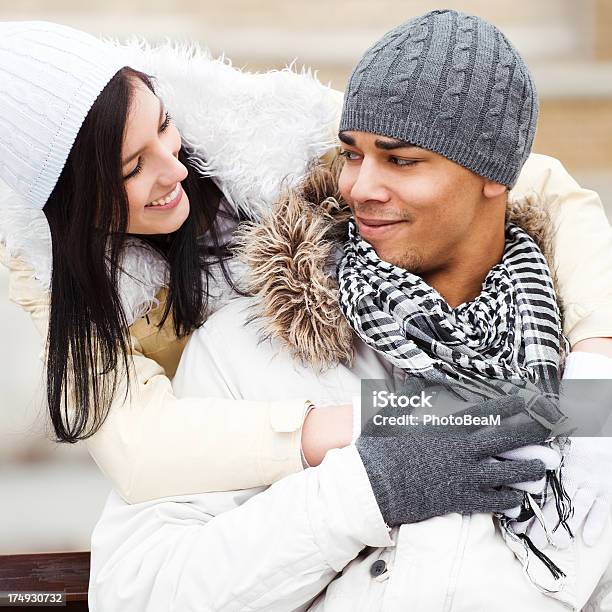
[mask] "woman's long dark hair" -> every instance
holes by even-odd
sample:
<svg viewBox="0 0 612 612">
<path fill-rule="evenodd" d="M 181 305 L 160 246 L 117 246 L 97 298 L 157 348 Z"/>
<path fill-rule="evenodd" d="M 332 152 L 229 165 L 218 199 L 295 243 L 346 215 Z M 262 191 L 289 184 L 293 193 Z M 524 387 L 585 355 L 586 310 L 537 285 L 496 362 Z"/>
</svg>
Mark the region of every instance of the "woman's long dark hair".
<svg viewBox="0 0 612 612">
<path fill-rule="evenodd" d="M 128 324 L 118 290 L 122 254 L 128 230 L 128 204 L 121 167 L 123 134 L 137 78 L 154 92 L 151 77 L 125 67 L 115 75 L 96 100 L 82 125 L 57 184 L 44 208 L 51 230 L 53 263 L 51 279 L 50 314 L 47 344 L 47 399 L 52 423 L 58 440 L 72 443 L 93 435 L 105 421 L 112 401 L 120 389 L 126 401 L 130 386 L 130 342 Z M 207 270 L 211 263 L 220 263 L 224 276 L 230 281 L 223 261 L 227 254 L 224 245 L 219 244 L 214 221 L 221 194 L 211 180 L 198 176 L 189 163 L 187 153 L 181 148 L 178 159 L 189 168 L 189 175 L 182 185 L 190 200 L 190 212 L 182 226 L 171 235 L 143 236 L 138 237 L 166 258 L 169 265 L 169 291 L 160 326 L 172 315 L 174 330 L 178 338 L 186 335 L 203 322 L 207 304 Z"/>
</svg>

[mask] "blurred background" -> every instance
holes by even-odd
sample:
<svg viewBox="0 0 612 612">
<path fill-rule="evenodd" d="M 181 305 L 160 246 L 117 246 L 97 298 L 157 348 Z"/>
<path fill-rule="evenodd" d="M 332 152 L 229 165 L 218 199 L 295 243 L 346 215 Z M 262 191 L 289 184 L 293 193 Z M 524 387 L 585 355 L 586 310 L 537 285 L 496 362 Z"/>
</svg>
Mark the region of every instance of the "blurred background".
<svg viewBox="0 0 612 612">
<path fill-rule="evenodd" d="M 477 14 L 499 26 L 516 45 L 533 71 L 540 96 L 541 112 L 535 151 L 558 157 L 581 184 L 598 191 L 612 219 L 612 0 L 473 0 L 434 2 L 415 0 L 307 0 L 103 0 L 22 0 L 18 2 L 0 0 L 0 20 L 41 19 L 57 21 L 100 35 L 112 35 L 121 39 L 137 33 L 153 42 L 166 39 L 197 40 L 217 54 L 225 53 L 235 66 L 253 71 L 280 68 L 294 61 L 317 70 L 319 79 L 343 90 L 352 66 L 367 47 L 386 31 L 406 19 L 435 8 L 447 7 Z M 52 444 L 41 400 L 41 343 L 27 315 L 7 299 L 8 280 L 6 270 L 0 266 L 0 498 L 0 553 L 89 549 L 89 536 L 110 487 L 83 447 Z"/>
</svg>

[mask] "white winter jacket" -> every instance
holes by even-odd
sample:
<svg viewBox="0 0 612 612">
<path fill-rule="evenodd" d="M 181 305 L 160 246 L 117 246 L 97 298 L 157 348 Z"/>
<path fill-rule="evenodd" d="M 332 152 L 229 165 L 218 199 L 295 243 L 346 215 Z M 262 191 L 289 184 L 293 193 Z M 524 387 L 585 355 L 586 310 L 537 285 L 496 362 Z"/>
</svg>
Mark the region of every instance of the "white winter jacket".
<svg viewBox="0 0 612 612">
<path fill-rule="evenodd" d="M 544 551 L 568 574 L 561 601 L 540 593 L 526 576 L 521 564 L 504 542 L 492 514 L 447 515 L 387 531 L 355 446 L 329 452 L 321 465 L 284 478 L 266 490 L 258 489 L 177 497 L 129 506 L 113 493 L 93 534 L 90 609 L 97 612 L 134 611 L 248 610 L 277 611 L 303 610 L 337 612 L 414 610 L 419 612 L 536 611 L 579 609 L 585 604 L 612 558 L 612 529 L 609 525 L 599 545 L 589 550 L 578 538 L 568 551 Z M 221 397 L 262 399 L 283 395 L 307 395 L 320 404 L 345 402 L 360 392 L 360 378 L 398 378 L 404 375 L 360 342 L 356 344 L 353 368 L 340 365 L 321 374 L 294 362 L 275 340 L 261 341 L 255 324 L 247 324 L 252 299 L 238 299 L 219 311 L 193 336 L 185 350 L 175 381 L 175 390 L 181 396 L 207 393 Z"/>
<path fill-rule="evenodd" d="M 585 605 L 612 558 L 612 528 L 609 524 L 598 546 L 588 549 L 578 537 L 568 551 L 544 551 L 567 575 L 562 584 L 547 583 L 547 569 L 532 563 L 528 570 L 532 578 L 556 591 L 549 596 L 537 589 L 503 538 L 492 514 L 451 514 L 387 531 L 356 449 L 352 446 L 329 452 L 321 465 L 283 479 L 269 488 L 172 498 L 129 507 L 112 494 L 92 538 L 92 571 L 90 589 L 91 610 L 277 610 L 356 611 L 397 610 L 436 611 L 577 610 Z M 318 224 L 314 217 L 296 232 L 290 223 L 303 213 L 288 208 L 275 216 L 292 236 L 312 239 L 300 265 L 281 265 L 275 258 L 274 241 L 286 249 L 288 236 L 278 236 L 279 227 L 268 227 L 253 239 L 246 255 L 256 275 L 250 287 L 258 297 L 236 300 L 211 317 L 192 337 L 184 353 L 173 385 L 180 396 L 209 396 L 263 400 L 279 397 L 310 397 L 317 405 L 345 403 L 359 393 L 361 378 L 404 379 L 404 374 L 349 334 L 337 314 L 334 294 L 321 268 L 329 264 L 332 253 L 323 243 L 335 239 L 333 223 Z M 546 222 L 536 215 L 522 221 L 546 244 Z M 266 292 L 266 274 L 274 276 L 273 291 Z M 304 274 L 309 283 L 300 282 L 296 274 Z"/>
</svg>

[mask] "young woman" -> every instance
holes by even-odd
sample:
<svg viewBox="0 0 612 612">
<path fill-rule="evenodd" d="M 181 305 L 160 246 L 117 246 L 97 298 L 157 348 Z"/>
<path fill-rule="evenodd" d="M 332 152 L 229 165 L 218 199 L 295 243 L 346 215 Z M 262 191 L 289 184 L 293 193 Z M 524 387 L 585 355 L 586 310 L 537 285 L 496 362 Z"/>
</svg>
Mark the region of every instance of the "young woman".
<svg viewBox="0 0 612 612">
<path fill-rule="evenodd" d="M 74 29 L 48 23 L 4 23 L 0 25 L 0 63 L 2 134 L 0 141 L 0 178 L 4 181 L 0 217 L 2 260 L 11 270 L 10 297 L 31 313 L 43 339 L 47 338 L 47 399 L 52 422 L 59 441 L 86 439 L 94 458 L 128 500 L 157 497 L 161 480 L 183 491 L 266 484 L 301 468 L 300 437 L 306 399 L 279 398 L 280 402 L 229 402 L 212 399 L 175 400 L 170 382 L 188 334 L 233 293 L 228 273 L 236 265 L 227 260 L 227 244 L 238 217 L 227 202 L 269 201 L 270 184 L 293 172 L 299 175 L 309 161 L 329 148 L 331 119 L 338 110 L 333 96 L 315 81 L 286 71 L 242 84 L 241 109 L 265 104 L 283 130 L 291 122 L 285 153 L 292 158 L 271 163 L 267 172 L 257 166 L 276 131 L 266 125 L 266 133 L 248 134 L 254 123 L 247 114 L 242 121 L 244 141 L 234 142 L 234 152 L 249 143 L 252 173 L 260 175 L 259 183 L 224 160 L 221 141 L 205 158 L 228 180 L 207 178 L 202 157 L 192 157 L 148 76 L 125 66 L 143 61 L 128 49 L 116 49 Z M 201 82 L 232 96 L 226 74 L 240 75 L 228 66 L 202 57 Z M 215 126 L 191 117 L 213 139 L 232 136 L 219 120 Z M 287 97 L 275 104 L 274 90 L 283 87 Z M 286 114 L 288 105 L 307 119 Z M 228 113 L 219 105 L 213 119 Z"/>
<path fill-rule="evenodd" d="M 233 295 L 231 278 L 239 282 L 240 270 L 226 252 L 232 229 L 241 215 L 255 215 L 273 203 L 284 181 L 296 185 L 310 162 L 333 151 L 340 96 L 309 77 L 285 71 L 260 75 L 247 75 L 192 49 L 114 48 L 76 30 L 45 23 L 0 23 L 0 106 L 3 128 L 0 140 L 0 176 L 6 183 L 0 203 L 1 260 L 11 269 L 11 298 L 28 310 L 46 342 L 48 408 L 58 439 L 71 442 L 85 438 L 90 452 L 124 499 L 130 502 L 202 491 L 239 489 L 268 484 L 302 468 L 301 448 L 312 465 L 329 449 L 350 441 L 350 409 L 311 410 L 303 424 L 307 398 L 260 402 L 174 397 L 170 383 L 187 336 L 214 310 Z M 566 330 L 573 344 L 612 333 L 612 313 L 607 308 L 612 283 L 611 236 L 597 195 L 580 188 L 555 160 L 533 160 L 523 192 L 548 204 L 556 224 L 555 252 L 561 291 L 566 300 Z M 156 74 L 160 99 L 155 96 L 147 73 Z"/>
</svg>

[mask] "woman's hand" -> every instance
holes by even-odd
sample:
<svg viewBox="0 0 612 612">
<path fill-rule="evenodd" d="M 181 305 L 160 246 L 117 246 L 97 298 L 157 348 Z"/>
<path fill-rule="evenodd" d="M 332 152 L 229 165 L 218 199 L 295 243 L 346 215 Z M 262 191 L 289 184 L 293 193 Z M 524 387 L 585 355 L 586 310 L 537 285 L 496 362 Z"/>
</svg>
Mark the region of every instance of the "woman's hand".
<svg viewBox="0 0 612 612">
<path fill-rule="evenodd" d="M 320 464 L 328 450 L 335 448 L 339 448 L 349 445 L 352 437 L 353 417 L 353 409 L 351 403 L 346 405 L 317 407 L 312 408 L 307 415 L 302 428 L 302 451 L 309 466 L 316 466 Z"/>
</svg>

